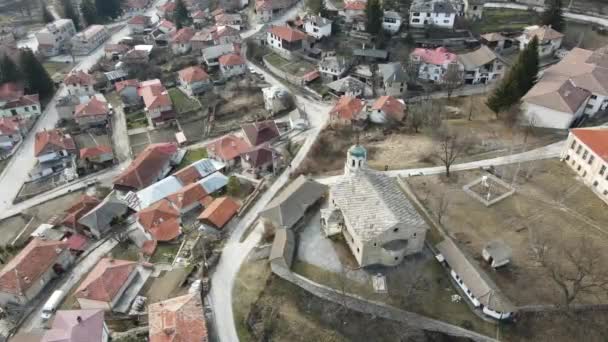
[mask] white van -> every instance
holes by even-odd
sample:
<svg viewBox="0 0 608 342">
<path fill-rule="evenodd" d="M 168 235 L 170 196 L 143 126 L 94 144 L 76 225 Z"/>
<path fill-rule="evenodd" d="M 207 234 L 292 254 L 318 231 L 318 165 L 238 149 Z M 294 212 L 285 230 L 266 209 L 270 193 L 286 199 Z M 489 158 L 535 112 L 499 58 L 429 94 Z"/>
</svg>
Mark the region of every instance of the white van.
<svg viewBox="0 0 608 342">
<path fill-rule="evenodd" d="M 64 296 L 64 292 L 60 290 L 57 290 L 53 292 L 53 293 L 44 305 L 43 308 L 41 316 L 42 320 L 45 322 L 52 317 L 62 300 Z"/>
</svg>

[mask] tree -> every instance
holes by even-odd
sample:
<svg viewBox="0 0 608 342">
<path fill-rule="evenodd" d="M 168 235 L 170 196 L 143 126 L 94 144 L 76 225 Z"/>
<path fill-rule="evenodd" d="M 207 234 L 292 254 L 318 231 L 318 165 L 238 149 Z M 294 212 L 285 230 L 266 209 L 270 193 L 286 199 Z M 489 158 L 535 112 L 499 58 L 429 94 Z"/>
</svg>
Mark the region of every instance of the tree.
<svg viewBox="0 0 608 342">
<path fill-rule="evenodd" d="M 31 49 L 22 49 L 20 55 L 20 68 L 24 74 L 24 79 L 26 86 L 31 92 L 39 94 L 41 98 L 46 98 L 52 95 L 54 91 L 54 84 L 48 73 L 34 54 Z"/>
<path fill-rule="evenodd" d="M 77 30 L 80 28 L 80 19 L 79 14 L 75 9 L 73 5 L 71 0 L 61 0 L 61 2 L 63 13 L 63 17 L 67 19 L 71 19 L 74 25 Z"/>
<path fill-rule="evenodd" d="M 108 17 L 113 19 L 119 17 L 122 13 L 122 7 L 121 0 L 95 0 L 94 6 L 99 17 L 107 19 Z"/>
<path fill-rule="evenodd" d="M 232 196 L 236 196 L 239 194 L 240 190 L 240 183 L 237 177 L 235 176 L 230 176 L 227 185 L 227 191 L 228 195 Z"/>
<path fill-rule="evenodd" d="M 366 4 L 365 14 L 367 18 L 366 31 L 371 34 L 378 34 L 382 29 L 382 24 L 383 12 L 382 5 L 380 0 L 369 0 Z"/>
<path fill-rule="evenodd" d="M 319 15 L 323 17 L 327 17 L 327 9 L 325 5 L 324 0 L 307 0 L 306 3 L 307 9 L 308 7 L 308 12 L 314 15 Z"/>
<path fill-rule="evenodd" d="M 80 5 L 80 9 L 82 13 L 82 15 L 87 25 L 99 24 L 100 20 L 96 7 L 92 0 L 83 0 Z"/>
<path fill-rule="evenodd" d="M 457 63 L 450 63 L 443 78 L 443 85 L 447 92 L 448 98 L 449 100 L 454 90 L 461 86 L 463 82 L 463 75 L 464 77 L 463 71 Z"/>
<path fill-rule="evenodd" d="M 462 156 L 468 147 L 468 142 L 459 135 L 456 131 L 452 131 L 447 127 L 442 127 L 437 134 L 437 147 L 436 155 L 442 162 L 445 167 L 447 177 L 450 177 L 450 168 L 457 159 Z"/>
<path fill-rule="evenodd" d="M 414 130 L 414 133 L 419 133 L 420 128 L 425 124 L 427 114 L 426 109 L 423 103 L 417 103 L 417 104 L 409 106 L 407 115 L 406 122 L 409 127 Z"/>
<path fill-rule="evenodd" d="M 179 29 L 187 25 L 188 21 L 189 21 L 188 12 L 187 8 L 184 3 L 183 0 L 176 0 L 176 5 L 174 13 L 174 18 L 173 18 L 177 29 Z"/>
<path fill-rule="evenodd" d="M 541 19 L 542 24 L 551 26 L 554 29 L 560 32 L 563 32 L 565 28 L 565 22 L 563 14 L 562 0 L 553 0 L 549 2 L 549 6 L 543 13 Z"/>
<path fill-rule="evenodd" d="M 41 7 L 42 19 L 44 23 L 49 23 L 53 22 L 55 18 L 54 17 L 52 13 L 49 10 L 44 1 L 41 1 L 40 4 Z"/>
<path fill-rule="evenodd" d="M 14 61 L 6 55 L 2 55 L 4 56 L 0 59 L 0 83 L 12 82 L 16 82 L 22 80 L 23 76 L 20 70 Z"/>
</svg>

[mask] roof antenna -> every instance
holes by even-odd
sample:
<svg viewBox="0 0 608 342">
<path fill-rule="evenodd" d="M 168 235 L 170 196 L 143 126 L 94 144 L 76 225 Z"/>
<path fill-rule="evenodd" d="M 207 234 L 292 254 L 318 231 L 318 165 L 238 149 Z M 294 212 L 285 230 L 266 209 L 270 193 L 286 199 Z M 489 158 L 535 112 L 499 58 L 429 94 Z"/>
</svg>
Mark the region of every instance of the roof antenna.
<svg viewBox="0 0 608 342">
<path fill-rule="evenodd" d="M 359 134 L 361 133 L 357 130 L 356 133 L 356 146 L 359 146 L 360 138 Z"/>
</svg>

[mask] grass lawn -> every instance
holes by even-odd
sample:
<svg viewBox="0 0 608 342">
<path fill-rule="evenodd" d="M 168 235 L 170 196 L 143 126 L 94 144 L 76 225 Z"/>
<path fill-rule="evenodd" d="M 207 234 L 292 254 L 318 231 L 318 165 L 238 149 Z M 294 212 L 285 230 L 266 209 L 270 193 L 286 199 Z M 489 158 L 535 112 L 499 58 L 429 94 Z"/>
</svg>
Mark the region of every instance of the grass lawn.
<svg viewBox="0 0 608 342">
<path fill-rule="evenodd" d="M 123 242 L 118 244 L 112 249 L 111 254 L 113 258 L 121 260 L 138 261 L 139 259 L 138 248 L 134 245 L 127 242 Z"/>
<path fill-rule="evenodd" d="M 484 9 L 483 17 L 482 20 L 473 24 L 473 32 L 484 33 L 502 31 L 515 31 L 520 30 L 527 26 L 537 24 L 539 20 L 539 14 L 533 11 L 526 11 L 511 9 Z"/>
<path fill-rule="evenodd" d="M 69 71 L 72 67 L 72 63 L 58 62 L 57 62 L 48 61 L 43 63 L 43 66 L 48 73 L 51 77 L 56 73 L 60 73 Z"/>
<path fill-rule="evenodd" d="M 265 56 L 266 61 L 277 68 L 281 68 L 284 65 L 290 62 L 290 61 L 282 57 L 275 53 L 271 53 L 271 54 Z"/>
<path fill-rule="evenodd" d="M 151 256 L 150 262 L 155 263 L 162 263 L 160 262 L 168 263 L 172 263 L 180 247 L 181 243 L 160 243 L 157 247 L 156 252 Z"/>
<path fill-rule="evenodd" d="M 201 159 L 206 158 L 208 157 L 207 150 L 204 148 L 200 148 L 196 149 L 188 150 L 180 163 L 177 168 L 178 170 L 184 168 L 197 161 Z"/>
<path fill-rule="evenodd" d="M 186 113 L 200 109 L 199 103 L 195 100 L 189 97 L 185 94 L 178 88 L 172 88 L 168 90 L 171 99 L 173 103 L 174 107 L 178 114 Z"/>
<path fill-rule="evenodd" d="M 145 127 L 148 125 L 148 122 L 145 114 L 143 110 L 142 111 L 138 111 L 133 113 L 126 114 L 127 128 L 130 129 Z"/>
<path fill-rule="evenodd" d="M 257 261 L 243 264 L 238 273 L 233 290 L 233 307 L 236 327 L 238 336 L 240 341 L 249 341 L 251 337 L 246 327 L 245 323 L 252 304 L 254 304 L 264 289 L 267 280 L 271 272 L 266 260 Z"/>
</svg>

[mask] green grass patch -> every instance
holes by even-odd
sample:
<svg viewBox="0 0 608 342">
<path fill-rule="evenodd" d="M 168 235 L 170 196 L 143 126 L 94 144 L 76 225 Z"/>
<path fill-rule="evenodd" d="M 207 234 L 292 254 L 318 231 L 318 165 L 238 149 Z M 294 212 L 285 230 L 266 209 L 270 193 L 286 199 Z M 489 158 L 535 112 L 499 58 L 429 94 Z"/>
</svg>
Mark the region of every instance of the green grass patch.
<svg viewBox="0 0 608 342">
<path fill-rule="evenodd" d="M 286 59 L 282 57 L 275 53 L 271 53 L 271 54 L 265 56 L 266 61 L 272 65 L 278 68 L 280 68 L 284 65 L 290 62 Z"/>
<path fill-rule="evenodd" d="M 172 263 L 180 247 L 181 243 L 159 243 L 155 251 L 150 260 L 150 262 L 155 263 Z"/>
<path fill-rule="evenodd" d="M 186 167 L 195 162 L 208 157 L 207 150 L 204 148 L 200 148 L 196 149 L 192 149 L 187 151 L 177 168 L 178 170 Z"/>
<path fill-rule="evenodd" d="M 58 62 L 57 62 L 48 61 L 43 63 L 43 66 L 47 72 L 51 77 L 55 74 L 58 73 L 68 72 L 72 67 L 72 63 Z"/>
<path fill-rule="evenodd" d="M 116 259 L 120 260 L 139 261 L 139 252 L 138 247 L 128 242 L 121 242 L 114 247 L 111 252 L 112 257 Z"/>
<path fill-rule="evenodd" d="M 200 104 L 195 100 L 189 97 L 185 94 L 178 88 L 172 88 L 168 90 L 168 91 L 174 107 L 177 113 L 180 114 L 191 112 L 200 109 Z"/>
<path fill-rule="evenodd" d="M 473 24 L 473 31 L 475 32 L 482 33 L 504 31 L 515 31 L 520 30 L 527 26 L 538 24 L 540 19 L 539 14 L 533 11 L 527 11 L 511 9 L 504 9 L 484 9 L 483 19 Z"/>
<path fill-rule="evenodd" d="M 127 114 L 126 115 L 127 128 L 130 129 L 145 127 L 148 125 L 148 121 L 146 117 L 146 115 L 143 110 Z"/>
</svg>

